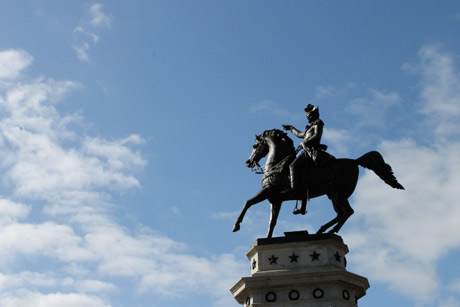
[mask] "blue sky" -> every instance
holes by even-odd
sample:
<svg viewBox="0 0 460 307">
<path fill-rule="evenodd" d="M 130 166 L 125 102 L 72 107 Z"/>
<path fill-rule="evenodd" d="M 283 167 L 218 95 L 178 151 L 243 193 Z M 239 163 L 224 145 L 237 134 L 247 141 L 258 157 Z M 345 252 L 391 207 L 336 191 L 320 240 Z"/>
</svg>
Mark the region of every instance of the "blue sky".
<svg viewBox="0 0 460 307">
<path fill-rule="evenodd" d="M 309 103 L 318 104 L 325 127 L 323 141 L 334 156 L 356 158 L 373 149 L 382 153 L 406 191 L 393 190 L 364 168 L 351 203 L 356 212 L 339 232 L 351 251 L 347 257 L 350 270 L 369 279 L 371 286 L 359 306 L 460 306 L 460 236 L 457 231 L 460 219 L 460 164 L 458 160 L 460 145 L 460 2 L 452 1 L 43 1 L 2 1 L 0 11 L 0 306 L 238 306 L 228 290 L 241 276 L 249 276 L 249 262 L 244 255 L 256 238 L 265 236 L 270 212 L 267 201 L 250 208 L 238 234 L 230 232 L 243 203 L 259 191 L 261 178 L 243 164 L 249 156 L 255 135 L 288 123 L 300 129 L 306 124 L 303 108 Z M 303 229 L 313 232 L 334 216 L 331 203 L 324 197 L 311 200 L 307 216 L 292 216 L 293 202 L 285 202 L 274 234 Z"/>
</svg>

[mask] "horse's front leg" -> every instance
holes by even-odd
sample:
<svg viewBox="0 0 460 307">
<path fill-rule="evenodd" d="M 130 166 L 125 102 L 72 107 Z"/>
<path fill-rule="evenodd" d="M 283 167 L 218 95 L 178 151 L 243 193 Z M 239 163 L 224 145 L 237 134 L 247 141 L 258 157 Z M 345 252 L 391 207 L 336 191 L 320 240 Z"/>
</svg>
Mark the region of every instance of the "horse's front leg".
<svg viewBox="0 0 460 307">
<path fill-rule="evenodd" d="M 267 238 L 271 238 L 273 234 L 274 229 L 276 225 L 279 214 L 281 207 L 281 202 L 279 201 L 273 201 L 275 202 L 271 202 L 271 214 L 268 231 Z"/>
<path fill-rule="evenodd" d="M 233 232 L 240 230 L 240 223 L 242 222 L 247 210 L 253 205 L 263 201 L 267 199 L 268 193 L 268 189 L 264 188 L 257 194 L 252 198 L 246 201 L 242 210 L 240 214 L 237 219 L 233 228 Z"/>
</svg>

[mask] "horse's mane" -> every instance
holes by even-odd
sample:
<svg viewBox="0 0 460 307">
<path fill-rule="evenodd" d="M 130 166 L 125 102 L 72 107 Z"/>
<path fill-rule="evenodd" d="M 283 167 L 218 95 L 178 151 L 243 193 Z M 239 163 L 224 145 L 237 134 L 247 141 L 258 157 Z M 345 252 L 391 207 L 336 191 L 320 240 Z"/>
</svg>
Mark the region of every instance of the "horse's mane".
<svg viewBox="0 0 460 307">
<path fill-rule="evenodd" d="M 274 136 L 278 138 L 282 141 L 288 146 L 290 146 L 294 148 L 294 144 L 291 138 L 284 132 L 278 129 L 273 129 L 271 130 L 267 130 L 261 133 L 260 135 L 261 137 Z"/>
</svg>

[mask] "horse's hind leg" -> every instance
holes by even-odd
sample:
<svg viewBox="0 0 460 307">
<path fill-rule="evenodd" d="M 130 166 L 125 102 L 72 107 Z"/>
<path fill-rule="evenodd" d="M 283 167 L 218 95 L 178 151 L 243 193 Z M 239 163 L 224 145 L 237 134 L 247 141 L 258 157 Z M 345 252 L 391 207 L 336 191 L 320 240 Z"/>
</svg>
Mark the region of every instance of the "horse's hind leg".
<svg viewBox="0 0 460 307">
<path fill-rule="evenodd" d="M 343 225 L 354 212 L 354 211 L 351 207 L 348 201 L 348 199 L 344 198 L 337 203 L 338 208 L 341 212 L 339 219 L 336 225 L 328 232 L 332 233 L 336 233 L 340 230 Z"/>
<path fill-rule="evenodd" d="M 325 232 L 323 231 L 325 231 L 333 225 L 337 223 L 339 220 L 339 213 L 335 218 L 330 221 L 322 226 L 320 228 L 317 232 L 316 234 L 320 234 Z"/>
<path fill-rule="evenodd" d="M 247 210 L 253 205 L 258 203 L 266 199 L 267 199 L 267 194 L 268 194 L 266 189 L 262 189 L 262 190 L 252 198 L 246 201 L 244 206 L 240 214 L 237 219 L 233 228 L 233 232 L 240 230 L 240 223 L 242 222 Z"/>
</svg>

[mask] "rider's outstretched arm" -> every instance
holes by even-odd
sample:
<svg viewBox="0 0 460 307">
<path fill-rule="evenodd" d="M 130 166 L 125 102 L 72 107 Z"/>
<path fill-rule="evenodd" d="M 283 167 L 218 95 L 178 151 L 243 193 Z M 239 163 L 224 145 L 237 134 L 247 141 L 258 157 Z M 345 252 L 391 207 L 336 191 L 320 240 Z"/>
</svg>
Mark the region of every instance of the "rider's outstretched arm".
<svg viewBox="0 0 460 307">
<path fill-rule="evenodd" d="M 293 134 L 299 138 L 303 138 L 305 137 L 305 133 L 300 131 L 294 127 L 290 125 L 282 125 L 285 130 L 290 130 Z"/>
<path fill-rule="evenodd" d="M 291 132 L 296 136 L 299 138 L 303 138 L 302 139 L 305 137 L 305 133 L 300 131 L 297 129 L 293 127 L 292 126 Z"/>
</svg>

